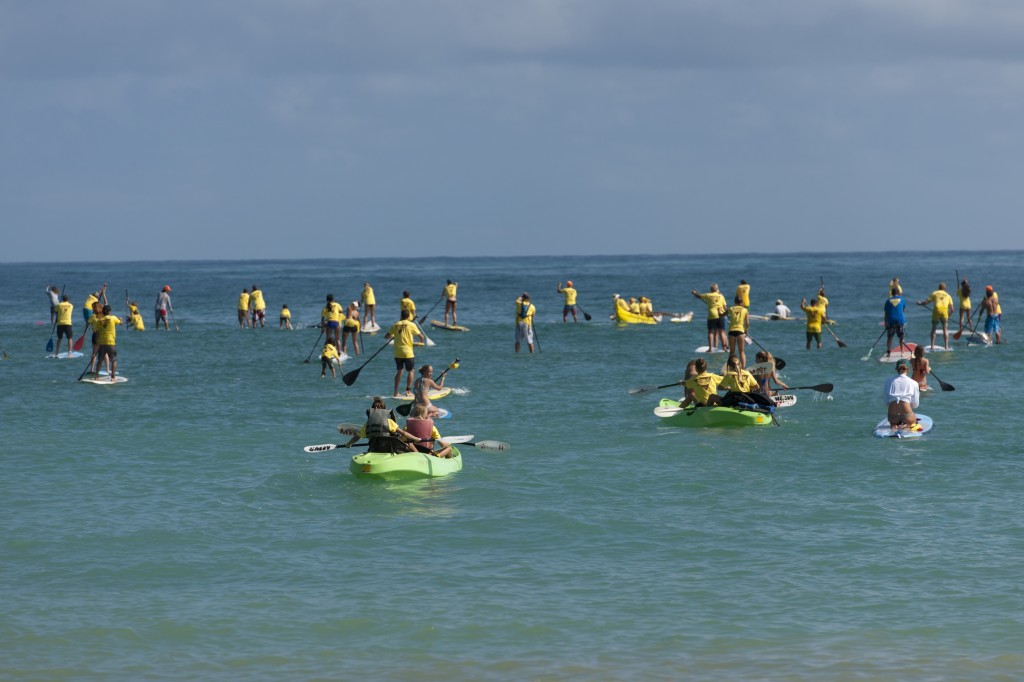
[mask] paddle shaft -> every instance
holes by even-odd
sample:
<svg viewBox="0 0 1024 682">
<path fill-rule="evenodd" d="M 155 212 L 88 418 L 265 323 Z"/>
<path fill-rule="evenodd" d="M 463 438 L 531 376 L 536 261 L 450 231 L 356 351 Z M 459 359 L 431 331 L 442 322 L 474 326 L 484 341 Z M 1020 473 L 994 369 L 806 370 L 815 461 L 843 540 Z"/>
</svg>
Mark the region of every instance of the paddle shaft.
<svg viewBox="0 0 1024 682">
<path fill-rule="evenodd" d="M 775 363 L 776 369 L 783 369 L 787 363 L 783 359 L 773 356 Z M 746 337 L 748 338 L 763 351 L 770 354 L 771 353 L 752 337 L 746 332 Z"/>
<path fill-rule="evenodd" d="M 830 335 L 836 340 L 839 347 L 843 348 L 847 346 L 847 345 L 839 339 L 831 329 L 830 325 L 823 325 Z"/>
<path fill-rule="evenodd" d="M 940 385 L 941 390 L 945 392 L 948 391 L 955 391 L 955 387 L 950 384 L 943 382 L 940 378 L 935 375 L 933 371 L 928 371 L 936 380 Z"/>
<path fill-rule="evenodd" d="M 629 394 L 637 394 L 682 385 L 683 381 L 679 381 L 668 384 L 657 386 L 647 386 L 629 389 Z"/>
<path fill-rule="evenodd" d="M 358 368 L 347 373 L 342 378 L 344 384 L 351 386 L 356 380 L 361 370 L 382 351 L 387 348 L 390 341 L 389 339 Z"/>
<path fill-rule="evenodd" d="M 438 300 L 423 316 L 419 317 L 417 324 L 418 325 L 428 318 L 430 314 L 440 303 L 445 297 L 444 291 L 441 296 Z"/>
<path fill-rule="evenodd" d="M 321 338 L 323 337 L 324 331 L 323 327 L 321 327 L 320 333 L 314 345 L 306 359 L 305 358 L 304 363 L 310 363 L 312 355 L 315 351 L 319 344 Z"/>
<path fill-rule="evenodd" d="M 874 349 L 881 340 L 886 333 L 887 332 L 887 328 L 882 330 L 882 332 L 871 347 L 868 352 L 865 356 L 860 359 L 867 360 L 870 356 Z"/>
</svg>

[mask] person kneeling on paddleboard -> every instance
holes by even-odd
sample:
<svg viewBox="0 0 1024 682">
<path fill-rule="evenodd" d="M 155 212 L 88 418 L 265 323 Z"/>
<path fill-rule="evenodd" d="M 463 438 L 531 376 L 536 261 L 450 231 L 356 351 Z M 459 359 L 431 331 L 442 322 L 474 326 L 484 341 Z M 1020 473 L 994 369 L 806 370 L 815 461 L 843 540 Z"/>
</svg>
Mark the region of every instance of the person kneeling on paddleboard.
<svg viewBox="0 0 1024 682">
<path fill-rule="evenodd" d="M 884 392 L 884 396 L 887 404 L 887 414 L 890 425 L 895 429 L 912 427 L 918 421 L 913 409 L 918 408 L 920 395 L 918 383 L 908 376 L 909 364 L 905 359 L 899 359 L 895 365 L 896 376 L 892 377 L 887 381 Z"/>
<path fill-rule="evenodd" d="M 416 451 L 442 458 L 451 458 L 453 448 L 442 439 L 432 420 L 427 414 L 426 408 L 422 405 L 416 405 L 413 409 L 412 413 L 406 421 L 406 431 L 412 435 L 415 439 L 412 444 Z M 441 450 L 434 451 L 435 442 L 441 445 Z"/>
</svg>

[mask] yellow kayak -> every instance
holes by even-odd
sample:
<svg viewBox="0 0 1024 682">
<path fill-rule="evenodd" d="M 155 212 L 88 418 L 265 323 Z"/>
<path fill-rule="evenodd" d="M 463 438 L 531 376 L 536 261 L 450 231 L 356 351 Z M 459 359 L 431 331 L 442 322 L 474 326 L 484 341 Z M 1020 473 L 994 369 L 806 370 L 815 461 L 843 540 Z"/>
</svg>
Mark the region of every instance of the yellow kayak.
<svg viewBox="0 0 1024 682">
<path fill-rule="evenodd" d="M 624 310 L 616 304 L 615 309 L 615 319 L 618 324 L 656 324 L 662 320 L 660 315 L 651 316 L 633 313 L 629 311 Z"/>
</svg>

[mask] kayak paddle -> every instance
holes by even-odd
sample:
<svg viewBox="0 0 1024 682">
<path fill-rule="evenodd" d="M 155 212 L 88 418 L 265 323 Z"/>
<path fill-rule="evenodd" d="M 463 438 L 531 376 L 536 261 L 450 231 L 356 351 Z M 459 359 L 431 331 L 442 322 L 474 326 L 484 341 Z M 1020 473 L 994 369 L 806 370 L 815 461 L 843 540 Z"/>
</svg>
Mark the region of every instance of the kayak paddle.
<svg viewBox="0 0 1024 682">
<path fill-rule="evenodd" d="M 676 386 L 682 385 L 683 381 L 681 380 L 672 383 L 658 386 L 646 386 L 631 388 L 628 391 L 629 394 L 634 395 Z"/>
<path fill-rule="evenodd" d="M 304 451 L 312 453 L 317 452 L 323 452 L 338 449 L 348 448 L 349 446 L 345 444 L 320 444 L 318 445 L 310 445 L 303 447 Z M 467 435 L 461 435 L 442 437 L 441 440 L 451 444 L 471 444 L 470 442 L 474 436 L 471 434 Z M 354 443 L 351 447 L 367 446 L 367 442 L 361 443 Z M 486 443 L 494 443 L 497 441 L 480 441 Z"/>
<path fill-rule="evenodd" d="M 783 390 L 802 390 L 800 389 L 812 390 L 825 393 L 831 393 L 834 387 L 832 383 L 825 383 L 812 386 L 791 387 Z"/>
</svg>

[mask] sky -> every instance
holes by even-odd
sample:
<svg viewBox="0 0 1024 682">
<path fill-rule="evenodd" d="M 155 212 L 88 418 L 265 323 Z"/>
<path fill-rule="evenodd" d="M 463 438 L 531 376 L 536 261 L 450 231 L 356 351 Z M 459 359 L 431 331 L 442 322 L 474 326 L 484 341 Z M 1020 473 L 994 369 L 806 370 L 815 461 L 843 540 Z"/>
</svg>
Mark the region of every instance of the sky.
<svg viewBox="0 0 1024 682">
<path fill-rule="evenodd" d="M 0 0 L 0 262 L 122 260 L 719 253 L 998 249 L 1022 249 L 1024 132 L 1024 4 L 1017 0 L 587 0 Z"/>
</svg>

